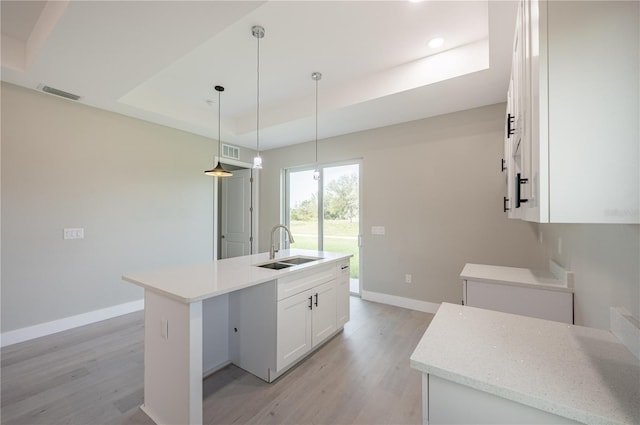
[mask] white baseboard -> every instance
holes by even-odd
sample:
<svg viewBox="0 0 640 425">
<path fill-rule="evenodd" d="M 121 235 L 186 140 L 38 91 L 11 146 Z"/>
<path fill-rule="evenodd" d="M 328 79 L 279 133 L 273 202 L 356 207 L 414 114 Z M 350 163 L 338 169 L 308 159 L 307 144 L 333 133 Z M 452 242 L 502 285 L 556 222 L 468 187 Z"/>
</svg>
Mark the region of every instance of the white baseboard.
<svg viewBox="0 0 640 425">
<path fill-rule="evenodd" d="M 364 300 L 386 304 L 404 308 L 423 312 L 435 314 L 440 306 L 440 304 L 397 296 L 363 290 L 361 294 L 362 299 Z"/>
<path fill-rule="evenodd" d="M 227 360 L 205 371 L 203 371 L 203 379 L 205 379 L 211 375 L 219 371 L 229 365 L 232 364 L 232 360 Z"/>
<path fill-rule="evenodd" d="M 2 333 L 0 336 L 0 347 L 4 347 L 25 341 L 67 330 L 108 319 L 144 309 L 144 299 L 138 300 L 117 305 L 106 308 L 85 313 L 27 327 Z"/>
</svg>

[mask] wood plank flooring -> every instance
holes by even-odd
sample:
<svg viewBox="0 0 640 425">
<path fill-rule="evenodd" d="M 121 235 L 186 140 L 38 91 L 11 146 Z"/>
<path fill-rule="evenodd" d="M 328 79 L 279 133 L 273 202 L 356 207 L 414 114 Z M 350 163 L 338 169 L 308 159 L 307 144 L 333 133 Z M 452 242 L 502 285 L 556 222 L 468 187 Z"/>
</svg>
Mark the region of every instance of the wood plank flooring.
<svg viewBox="0 0 640 425">
<path fill-rule="evenodd" d="M 203 416 L 205 424 L 416 424 L 421 423 L 421 402 L 420 373 L 409 368 L 409 357 L 434 315 L 364 301 L 351 297 L 351 320 L 342 332 L 274 383 L 268 384 L 231 364 L 203 381 Z M 2 425 L 25 424 L 103 424 L 148 425 L 153 423 L 138 408 L 143 401 L 143 313 L 138 312 L 72 330 L 3 348 L 1 352 L 1 421 Z"/>
</svg>

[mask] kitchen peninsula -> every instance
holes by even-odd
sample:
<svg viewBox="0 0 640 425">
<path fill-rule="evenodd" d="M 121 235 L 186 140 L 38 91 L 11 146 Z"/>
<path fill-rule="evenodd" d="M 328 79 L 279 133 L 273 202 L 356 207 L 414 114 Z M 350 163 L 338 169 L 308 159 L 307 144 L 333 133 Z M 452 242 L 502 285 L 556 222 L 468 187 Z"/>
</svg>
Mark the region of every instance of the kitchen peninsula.
<svg viewBox="0 0 640 425">
<path fill-rule="evenodd" d="M 612 332 L 558 322 L 466 306 L 443 303 L 411 356 L 411 366 L 423 373 L 423 424 L 458 423 L 493 424 L 535 423 L 540 424 L 638 424 L 640 420 L 640 361 Z M 638 330 L 629 333 L 637 338 Z M 617 314 L 614 309 L 612 319 Z"/>
<path fill-rule="evenodd" d="M 277 378 L 332 336 L 338 333 L 349 319 L 349 263 L 351 254 L 301 250 L 282 250 L 273 260 L 265 253 L 208 262 L 202 264 L 124 275 L 123 279 L 144 288 L 145 309 L 144 358 L 145 363 L 143 411 L 156 423 L 202 424 L 202 378 L 212 370 L 202 365 L 214 363 L 219 367 L 232 363 L 269 382 Z M 224 329 L 212 338 L 208 327 Z"/>
</svg>

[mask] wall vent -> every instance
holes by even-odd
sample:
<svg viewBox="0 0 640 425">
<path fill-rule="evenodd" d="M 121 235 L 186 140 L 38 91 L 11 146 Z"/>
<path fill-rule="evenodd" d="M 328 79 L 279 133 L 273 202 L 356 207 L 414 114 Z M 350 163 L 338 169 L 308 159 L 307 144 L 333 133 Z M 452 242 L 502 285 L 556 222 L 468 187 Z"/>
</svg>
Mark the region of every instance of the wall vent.
<svg viewBox="0 0 640 425">
<path fill-rule="evenodd" d="M 80 99 L 82 97 L 81 96 L 60 90 L 49 86 L 43 85 L 39 85 L 39 88 L 43 91 L 50 94 L 62 97 L 68 99 L 76 101 Z"/>
<path fill-rule="evenodd" d="M 222 146 L 222 156 L 226 158 L 234 159 L 239 160 L 240 152 L 239 153 L 239 148 L 235 146 L 229 145 L 223 143 Z"/>
</svg>

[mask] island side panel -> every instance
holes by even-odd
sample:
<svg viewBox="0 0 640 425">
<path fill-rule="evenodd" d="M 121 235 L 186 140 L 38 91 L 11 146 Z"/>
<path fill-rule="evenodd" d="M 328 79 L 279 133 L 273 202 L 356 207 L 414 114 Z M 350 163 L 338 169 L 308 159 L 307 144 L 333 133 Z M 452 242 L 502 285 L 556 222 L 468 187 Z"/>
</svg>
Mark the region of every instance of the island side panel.
<svg viewBox="0 0 640 425">
<path fill-rule="evenodd" d="M 205 377 L 217 371 L 230 363 L 229 342 L 229 295 L 226 294 L 204 300 L 202 301 L 203 315 L 203 373 Z"/>
<path fill-rule="evenodd" d="M 183 303 L 145 289 L 145 363 L 144 386 L 145 390 L 143 410 L 157 424 L 202 424 L 202 302 Z"/>
</svg>

